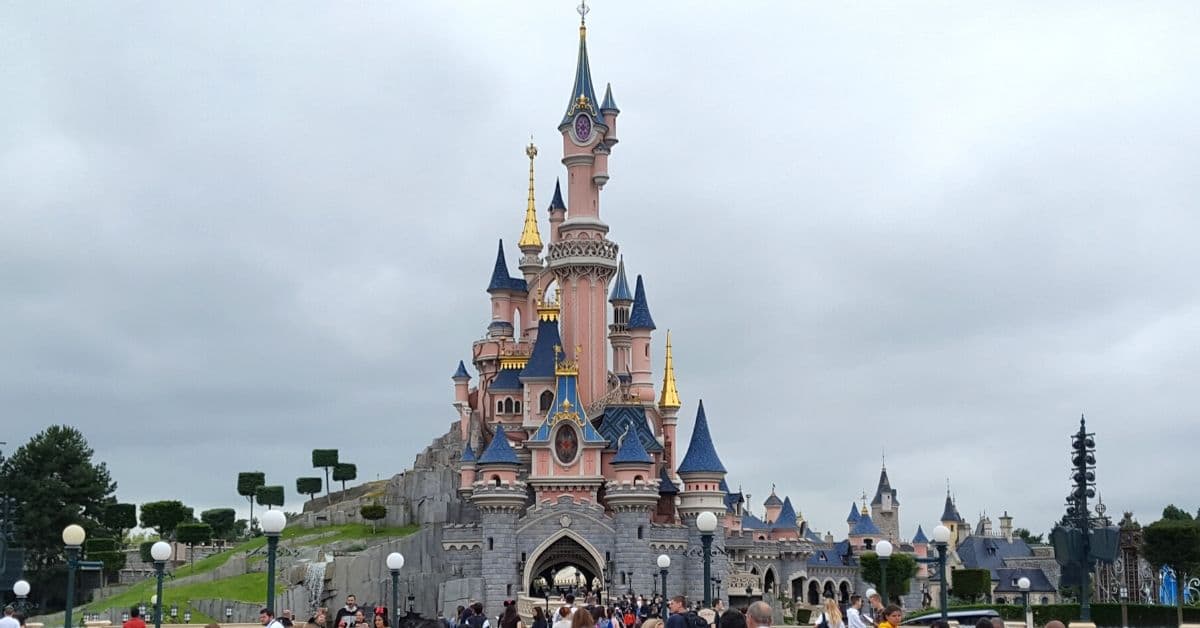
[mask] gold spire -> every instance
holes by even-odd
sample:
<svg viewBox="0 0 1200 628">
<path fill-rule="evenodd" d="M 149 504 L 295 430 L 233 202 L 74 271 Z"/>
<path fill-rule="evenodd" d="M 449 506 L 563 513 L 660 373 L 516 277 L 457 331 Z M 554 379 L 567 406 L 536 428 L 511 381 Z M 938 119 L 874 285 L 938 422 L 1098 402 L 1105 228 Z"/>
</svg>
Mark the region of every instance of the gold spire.
<svg viewBox="0 0 1200 628">
<path fill-rule="evenodd" d="M 523 232 L 518 244 L 519 248 L 524 249 L 528 247 L 541 249 L 543 245 L 538 228 L 535 205 L 534 188 L 534 160 L 538 151 L 531 138 L 531 142 L 526 149 L 526 153 L 530 160 L 529 169 L 529 182 L 527 208 Z"/>
<path fill-rule="evenodd" d="M 670 330 L 668 330 L 667 335 L 665 355 L 665 366 L 662 390 L 658 405 L 663 408 L 679 408 L 681 405 L 677 389 L 673 364 L 673 360 Z"/>
</svg>

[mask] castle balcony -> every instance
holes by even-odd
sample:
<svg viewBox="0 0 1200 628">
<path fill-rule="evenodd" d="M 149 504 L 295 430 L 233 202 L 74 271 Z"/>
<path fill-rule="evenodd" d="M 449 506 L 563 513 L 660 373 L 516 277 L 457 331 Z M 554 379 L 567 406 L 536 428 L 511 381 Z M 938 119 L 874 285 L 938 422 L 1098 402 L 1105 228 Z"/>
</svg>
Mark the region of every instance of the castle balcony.
<svg viewBox="0 0 1200 628">
<path fill-rule="evenodd" d="M 549 267 L 553 269 L 572 266 L 593 266 L 608 270 L 610 276 L 615 273 L 618 264 L 617 259 L 619 248 L 617 244 L 604 238 L 596 239 L 565 239 L 551 244 L 547 258 Z"/>
</svg>

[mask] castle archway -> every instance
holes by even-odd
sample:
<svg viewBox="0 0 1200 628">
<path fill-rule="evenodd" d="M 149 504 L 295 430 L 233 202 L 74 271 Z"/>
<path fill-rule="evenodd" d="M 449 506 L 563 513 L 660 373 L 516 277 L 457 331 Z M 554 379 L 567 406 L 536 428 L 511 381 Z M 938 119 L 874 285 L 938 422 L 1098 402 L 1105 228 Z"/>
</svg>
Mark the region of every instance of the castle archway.
<svg viewBox="0 0 1200 628">
<path fill-rule="evenodd" d="M 557 588 L 576 589 L 581 590 L 604 576 L 604 557 L 589 543 L 578 534 L 568 529 L 563 529 L 540 544 L 535 550 L 525 567 L 523 587 L 527 595 L 534 597 L 542 597 L 544 593 L 542 588 L 546 583 L 556 592 Z M 582 586 L 563 585 L 562 577 L 558 578 L 560 584 L 555 586 L 556 577 L 564 573 L 568 568 L 572 568 Z"/>
</svg>

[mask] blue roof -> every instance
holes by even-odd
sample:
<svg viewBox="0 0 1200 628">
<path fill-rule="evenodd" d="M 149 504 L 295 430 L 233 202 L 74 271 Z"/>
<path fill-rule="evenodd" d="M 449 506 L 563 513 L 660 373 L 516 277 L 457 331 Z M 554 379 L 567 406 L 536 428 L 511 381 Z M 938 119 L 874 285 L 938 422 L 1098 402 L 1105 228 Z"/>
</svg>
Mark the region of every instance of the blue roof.
<svg viewBox="0 0 1200 628">
<path fill-rule="evenodd" d="M 955 504 L 952 499 L 951 495 L 947 493 L 941 521 L 948 522 L 961 522 L 965 521 L 958 512 Z"/>
<path fill-rule="evenodd" d="M 1033 551 L 1021 538 L 1014 538 L 1011 542 L 1002 537 L 985 537 L 973 535 L 967 537 L 957 546 L 956 551 L 964 568 L 973 569 L 990 569 L 995 577 L 997 569 L 1004 566 L 1005 559 L 1016 558 L 1028 558 L 1033 556 Z"/>
<path fill-rule="evenodd" d="M 862 515 L 851 532 L 851 536 L 858 536 L 877 535 L 881 534 L 880 530 L 876 526 L 869 515 Z"/>
<path fill-rule="evenodd" d="M 586 44 L 585 31 L 581 26 L 576 73 L 571 95 L 568 105 L 560 126 L 569 124 L 576 113 L 581 110 L 587 112 L 594 118 L 599 118 L 598 102 L 596 97 L 591 76 Z M 587 105 L 581 109 L 578 105 L 579 96 L 585 96 L 587 100 Z M 603 124 L 602 118 L 597 122 Z"/>
<path fill-rule="evenodd" d="M 1016 583 L 1022 576 L 1030 580 L 1030 592 L 1044 593 L 1055 592 L 1056 588 L 1051 584 L 1043 569 L 1034 567 L 1023 567 L 1021 568 L 1001 568 L 993 571 L 993 579 L 998 581 L 993 592 L 1020 593 L 1020 588 Z"/>
<path fill-rule="evenodd" d="M 782 509 L 778 518 L 773 524 L 773 529 L 788 529 L 797 527 L 798 525 L 796 512 L 790 500 L 790 496 L 784 500 Z"/>
<path fill-rule="evenodd" d="M 494 391 L 518 391 L 522 389 L 522 384 L 519 379 L 520 369 L 512 368 L 507 368 L 501 370 L 489 386 L 489 390 Z"/>
<path fill-rule="evenodd" d="M 636 432 L 628 432 L 628 431 L 621 440 L 621 444 L 616 455 L 612 460 L 612 464 L 652 464 L 653 460 L 643 446 L 641 440 Z"/>
<path fill-rule="evenodd" d="M 742 492 L 732 492 L 725 478 L 722 478 L 719 485 L 720 489 L 725 493 L 724 501 L 727 512 L 734 512 L 738 503 L 744 502 L 744 498 Z"/>
<path fill-rule="evenodd" d="M 852 550 L 848 541 L 842 541 L 835 544 L 829 549 L 815 549 L 813 553 L 807 561 L 809 565 L 822 565 L 851 566 L 856 564 Z"/>
<path fill-rule="evenodd" d="M 928 544 L 929 540 L 928 539 L 923 531 L 922 527 L 919 524 L 918 530 L 915 536 L 912 541 L 913 544 Z"/>
<path fill-rule="evenodd" d="M 881 468 L 881 475 L 877 487 L 877 491 L 871 503 L 873 505 L 882 505 L 882 495 L 890 492 L 894 506 L 899 504 L 897 497 L 897 491 L 891 488 L 887 472 L 886 467 Z"/>
<path fill-rule="evenodd" d="M 773 488 L 771 493 L 765 501 L 764 504 L 766 506 L 778 506 L 782 507 L 783 501 L 779 499 L 775 492 Z"/>
<path fill-rule="evenodd" d="M 820 543 L 825 542 L 821 535 L 813 530 L 806 524 L 804 524 L 804 538 L 805 538 L 813 542 Z"/>
<path fill-rule="evenodd" d="M 742 528 L 752 530 L 764 530 L 769 529 L 769 526 L 759 518 L 751 514 L 747 513 L 742 516 Z"/>
<path fill-rule="evenodd" d="M 712 442 L 702 400 L 700 400 L 695 424 L 687 452 L 677 470 L 678 474 L 691 473 L 726 473 L 726 469 L 721 462 Z M 639 278 L 639 294 L 641 289 L 640 276 Z"/>
<path fill-rule="evenodd" d="M 666 466 L 663 466 L 660 471 L 659 482 L 659 495 L 674 495 L 679 493 L 678 486 L 675 485 L 669 474 Z"/>
<path fill-rule="evenodd" d="M 634 300 L 628 285 L 622 257 L 619 263 L 617 274 L 609 300 L 610 304 L 620 301 L 626 301 L 630 302 Z"/>
<path fill-rule="evenodd" d="M 522 292 L 528 292 L 526 280 L 510 277 L 505 258 L 502 238 L 499 242 L 497 256 L 490 282 L 486 292 L 490 292 L 501 290 L 512 290 Z"/>
<path fill-rule="evenodd" d="M 560 185 L 560 181 L 556 178 L 556 184 L 554 194 L 548 210 L 552 211 L 558 209 L 565 210 L 566 207 L 562 197 Z"/>
<path fill-rule="evenodd" d="M 592 425 L 578 396 L 577 388 L 578 382 L 576 375 L 558 375 L 556 379 L 555 396 L 543 422 L 530 440 L 541 442 L 546 442 L 550 440 L 552 429 L 556 421 L 556 414 L 566 413 L 574 415 L 565 420 L 577 421 L 582 430 L 583 442 L 588 443 L 608 443 L 607 439 L 600 435 Z"/>
<path fill-rule="evenodd" d="M 464 445 L 463 453 L 460 459 L 461 462 L 476 462 L 476 457 L 474 452 L 469 442 Z"/>
<path fill-rule="evenodd" d="M 598 417 L 599 423 L 596 429 L 610 444 L 610 448 L 616 448 L 618 441 L 627 429 L 632 429 L 633 433 L 638 434 L 644 449 L 649 452 L 661 452 L 663 448 L 656 438 L 646 418 L 644 406 L 618 405 L 612 405 L 605 408 L 602 414 Z"/>
<path fill-rule="evenodd" d="M 529 359 L 524 369 L 519 372 L 520 379 L 539 378 L 553 378 L 555 374 L 555 346 L 561 346 L 562 342 L 557 321 L 543 318 L 539 322 L 536 340 Z"/>
<path fill-rule="evenodd" d="M 847 523 L 857 523 L 861 517 L 859 510 L 856 504 L 852 502 L 850 513 L 847 519 Z"/>
<path fill-rule="evenodd" d="M 461 359 L 458 364 L 457 369 L 452 378 L 453 379 L 465 378 L 469 380 L 470 376 L 466 369 L 464 362 Z"/>
<path fill-rule="evenodd" d="M 478 465 L 482 466 L 494 464 L 509 464 L 514 465 L 519 464 L 516 454 L 509 443 L 502 425 L 498 425 L 491 442 L 479 458 Z"/>
<path fill-rule="evenodd" d="M 612 95 L 611 82 L 606 87 L 605 95 L 602 103 L 600 107 L 600 112 L 607 112 L 611 111 L 617 113 L 621 112 L 618 108 Z"/>
<path fill-rule="evenodd" d="M 642 276 L 638 275 L 636 279 L 635 295 L 628 324 L 628 329 L 645 329 L 654 330 L 656 327 L 650 313 L 646 299 L 644 285 Z"/>
</svg>

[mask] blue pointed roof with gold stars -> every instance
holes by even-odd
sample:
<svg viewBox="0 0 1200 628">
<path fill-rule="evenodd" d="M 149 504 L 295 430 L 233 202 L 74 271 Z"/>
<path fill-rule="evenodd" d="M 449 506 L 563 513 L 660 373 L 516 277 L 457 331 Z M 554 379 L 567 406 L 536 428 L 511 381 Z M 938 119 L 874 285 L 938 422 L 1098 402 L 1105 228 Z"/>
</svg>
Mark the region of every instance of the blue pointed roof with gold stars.
<svg viewBox="0 0 1200 628">
<path fill-rule="evenodd" d="M 586 14 L 589 10 L 585 3 L 580 5 L 579 10 L 581 17 L 579 32 L 579 44 L 575 77 L 569 102 L 560 126 L 568 125 L 576 114 L 582 111 L 591 115 L 596 124 L 604 126 L 603 118 L 599 112 L 600 102 L 596 95 L 591 75 L 586 42 L 587 29 L 585 22 Z"/>
<path fill-rule="evenodd" d="M 721 462 L 713 444 L 702 400 L 700 400 L 696 420 L 687 452 L 677 470 L 677 474 L 692 473 L 726 473 L 726 469 Z"/>
<path fill-rule="evenodd" d="M 482 466 L 502 464 L 509 465 L 514 465 L 519 464 L 517 457 L 508 440 L 502 425 L 498 425 L 491 442 L 478 459 L 477 465 Z"/>
</svg>

